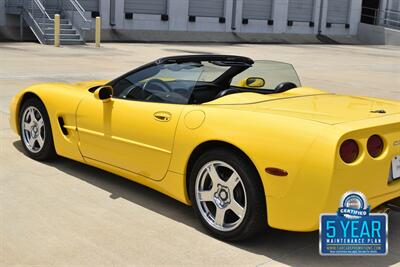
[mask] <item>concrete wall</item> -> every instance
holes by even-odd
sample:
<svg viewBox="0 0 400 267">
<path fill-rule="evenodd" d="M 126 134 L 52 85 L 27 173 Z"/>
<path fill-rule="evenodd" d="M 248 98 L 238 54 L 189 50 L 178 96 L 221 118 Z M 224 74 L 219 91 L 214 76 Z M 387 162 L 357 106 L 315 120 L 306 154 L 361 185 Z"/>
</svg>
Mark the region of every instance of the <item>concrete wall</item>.
<svg viewBox="0 0 400 267">
<path fill-rule="evenodd" d="M 368 24 L 360 23 L 359 27 L 358 36 L 359 40 L 364 43 L 378 45 L 400 45 L 400 30 L 390 28 L 386 28 L 382 26 L 372 25 Z"/>
<path fill-rule="evenodd" d="M 5 0 L 0 0 L 0 41 L 2 41 L 19 40 L 20 38 L 20 26 L 19 28 L 20 22 L 19 17 L 6 14 L 5 5 Z M 23 33 L 25 40 L 29 40 L 30 41 L 35 40 L 35 38 L 33 34 L 30 30 L 26 25 L 25 26 L 24 24 Z"/>
<path fill-rule="evenodd" d="M 247 24 L 242 24 L 242 14 L 243 0 L 225 0 L 224 9 L 225 23 L 220 23 L 219 18 L 211 17 L 197 17 L 195 22 L 188 22 L 189 0 L 168 0 L 168 21 L 162 21 L 160 15 L 134 14 L 133 19 L 129 20 L 125 18 L 124 7 L 124 0 L 99 0 L 101 18 L 102 16 L 103 40 L 142 40 L 165 41 L 170 40 L 169 36 L 175 36 L 177 41 L 189 41 L 195 36 L 202 36 L 196 33 L 203 33 L 204 38 L 199 38 L 204 41 L 241 41 L 248 41 L 281 42 L 293 35 L 295 40 L 302 40 L 296 35 L 313 35 L 322 34 L 332 36 L 356 36 L 361 14 L 361 0 L 351 0 L 351 10 L 348 16 L 349 28 L 345 28 L 344 24 L 333 25 L 329 28 L 326 27 L 327 7 L 327 0 L 315 0 L 313 15 L 314 26 L 310 27 L 309 22 L 294 22 L 292 26 L 287 25 L 289 0 L 273 0 L 272 13 L 273 25 L 268 25 L 268 20 L 255 20 L 249 19 Z M 6 15 L 3 8 L 5 0 L 0 0 L 0 27 L 6 25 L 15 33 L 15 28 L 19 26 L 18 16 Z M 111 23 L 110 7 L 112 4 L 115 9 L 115 22 Z M 87 19 L 91 17 L 91 12 L 86 12 Z M 90 32 L 86 35 L 89 37 L 94 35 Z M 92 30 L 94 27 L 94 19 L 92 19 Z M 220 33 L 218 36 L 209 33 Z M 209 40 L 210 36 L 216 39 Z M 135 36 L 142 36 L 136 39 Z"/>
<path fill-rule="evenodd" d="M 124 14 L 124 1 L 115 1 L 115 13 L 116 25 L 111 28 L 109 18 L 110 0 L 100 0 L 101 13 L 103 20 L 103 28 L 108 29 L 112 28 L 115 30 L 157 30 L 207 32 L 225 32 L 248 33 L 282 33 L 305 34 L 316 34 L 320 33 L 330 35 L 356 35 L 358 31 L 358 24 L 360 20 L 361 12 L 361 4 L 362 0 L 351 0 L 351 9 L 348 20 L 351 28 L 347 29 L 342 25 L 334 25 L 330 28 L 326 28 L 327 0 L 316 0 L 314 7 L 314 27 L 310 27 L 308 22 L 294 22 L 293 26 L 287 26 L 288 5 L 289 0 L 274 0 L 272 13 L 273 25 L 268 25 L 266 20 L 249 20 L 248 24 L 242 24 L 242 14 L 243 0 L 225 0 L 224 11 L 225 23 L 219 23 L 218 18 L 210 17 L 197 17 L 195 22 L 188 22 L 188 14 L 189 0 L 168 0 L 168 9 L 169 21 L 161 21 L 160 16 L 158 15 L 135 14 L 132 20 L 125 19 Z M 235 29 L 232 29 L 232 16 L 235 12 L 235 18 L 234 23 Z M 232 10 L 234 6 L 233 1 L 236 1 L 236 10 Z M 322 27 L 318 27 L 320 22 Z M 322 14 L 322 18 L 320 19 L 320 14 Z"/>
<path fill-rule="evenodd" d="M 0 0 L 0 41 L 5 40 L 9 40 L 10 38 L 10 32 L 13 32 L 13 29 L 10 29 L 10 26 L 6 19 L 5 0 Z M 15 29 L 14 30 L 15 32 Z"/>
</svg>

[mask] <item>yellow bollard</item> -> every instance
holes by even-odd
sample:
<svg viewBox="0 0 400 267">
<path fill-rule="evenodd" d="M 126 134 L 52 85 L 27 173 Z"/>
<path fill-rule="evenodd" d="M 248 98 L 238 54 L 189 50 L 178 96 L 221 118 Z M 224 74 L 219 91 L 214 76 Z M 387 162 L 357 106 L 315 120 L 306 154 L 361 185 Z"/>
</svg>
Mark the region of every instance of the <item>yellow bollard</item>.
<svg viewBox="0 0 400 267">
<path fill-rule="evenodd" d="M 54 19 L 54 46 L 56 47 L 60 47 L 60 16 L 59 14 L 55 14 Z"/>
<path fill-rule="evenodd" d="M 96 24 L 95 35 L 95 39 L 96 47 L 100 47 L 101 37 L 101 19 L 98 15 L 98 17 L 96 17 Z"/>
</svg>

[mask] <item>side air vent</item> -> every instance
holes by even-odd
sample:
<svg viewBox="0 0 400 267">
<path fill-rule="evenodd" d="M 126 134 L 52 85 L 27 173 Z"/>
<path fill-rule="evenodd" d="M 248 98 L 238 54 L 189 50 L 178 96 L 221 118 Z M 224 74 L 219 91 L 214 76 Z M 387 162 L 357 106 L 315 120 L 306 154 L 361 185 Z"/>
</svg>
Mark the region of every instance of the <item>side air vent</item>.
<svg viewBox="0 0 400 267">
<path fill-rule="evenodd" d="M 64 135 L 68 135 L 68 131 L 64 126 L 64 124 L 65 126 L 64 121 L 62 117 L 58 117 L 58 121 L 61 129 Z"/>
</svg>

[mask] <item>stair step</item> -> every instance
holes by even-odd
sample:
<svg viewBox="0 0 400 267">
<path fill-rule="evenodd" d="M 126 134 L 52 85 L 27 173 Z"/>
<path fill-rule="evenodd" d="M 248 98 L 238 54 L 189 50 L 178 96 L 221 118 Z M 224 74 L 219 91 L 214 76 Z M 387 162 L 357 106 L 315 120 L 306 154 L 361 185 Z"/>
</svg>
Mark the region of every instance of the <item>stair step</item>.
<svg viewBox="0 0 400 267">
<path fill-rule="evenodd" d="M 72 23 L 70 23 L 69 19 L 64 16 L 60 17 L 60 45 L 80 45 L 85 44 L 83 39 L 77 30 L 73 27 Z M 33 17 L 36 22 L 45 34 L 44 37 L 44 44 L 53 45 L 54 43 L 54 20 L 47 17 L 48 16 L 44 17 L 42 13 L 38 12 L 34 12 L 31 16 Z M 60 14 L 60 10 L 46 10 L 47 14 L 52 18 L 53 18 L 55 14 Z"/>
<path fill-rule="evenodd" d="M 60 11 L 62 10 L 53 8 L 45 7 L 45 8 L 47 12 L 62 12 Z"/>
<path fill-rule="evenodd" d="M 38 18 L 39 17 L 34 17 L 35 20 L 39 23 L 43 23 L 43 22 L 47 24 L 53 24 L 54 22 L 54 20 L 47 19 L 49 18 L 44 19 L 40 17 Z M 70 24 L 68 19 L 60 19 L 60 24 Z"/>
<path fill-rule="evenodd" d="M 52 23 L 39 23 L 40 26 L 46 30 L 50 29 L 54 29 L 54 24 Z M 70 24 L 60 24 L 60 29 L 73 29 L 73 26 Z"/>
<path fill-rule="evenodd" d="M 80 39 L 80 35 L 78 34 L 60 34 L 60 39 L 62 40 L 66 39 L 64 40 L 75 40 Z M 54 34 L 46 34 L 46 39 L 54 39 Z"/>
<path fill-rule="evenodd" d="M 60 29 L 60 34 L 77 34 L 77 31 L 74 29 Z M 49 29 L 48 27 L 46 30 L 45 28 L 45 34 L 53 34 L 54 32 L 54 28 Z"/>
<path fill-rule="evenodd" d="M 32 12 L 34 13 L 30 13 L 35 17 L 42 18 L 44 16 L 43 13 L 39 12 Z M 55 15 L 56 14 L 59 14 L 59 13 L 54 13 L 54 14 L 50 13 L 46 13 L 50 16 L 49 17 L 53 19 Z M 66 17 L 65 16 L 60 14 L 60 16 L 61 19 L 66 19 Z M 45 17 L 47 17 L 46 15 Z"/>
<path fill-rule="evenodd" d="M 39 24 L 43 24 L 54 25 L 54 22 L 52 21 L 45 21 L 44 23 L 38 19 L 37 21 Z M 68 21 L 64 22 L 60 22 L 60 25 L 73 25 Z"/>
<path fill-rule="evenodd" d="M 49 14 L 60 14 L 63 12 L 60 10 L 50 9 L 46 8 L 46 12 Z"/>
</svg>

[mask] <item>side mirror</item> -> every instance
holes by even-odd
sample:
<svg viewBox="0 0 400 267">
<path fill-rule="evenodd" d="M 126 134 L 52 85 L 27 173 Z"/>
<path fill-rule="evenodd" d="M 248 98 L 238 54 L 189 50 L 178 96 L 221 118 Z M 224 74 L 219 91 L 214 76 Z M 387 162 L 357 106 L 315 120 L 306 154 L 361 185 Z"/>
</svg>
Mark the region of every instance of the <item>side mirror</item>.
<svg viewBox="0 0 400 267">
<path fill-rule="evenodd" d="M 265 80 L 263 78 L 259 77 L 250 77 L 246 79 L 246 86 L 249 87 L 257 87 L 255 88 L 263 87 L 265 84 Z"/>
<path fill-rule="evenodd" d="M 106 85 L 104 86 L 102 86 L 96 89 L 94 93 L 94 97 L 99 100 L 105 101 L 110 100 L 113 94 L 113 90 L 112 86 Z"/>
</svg>

